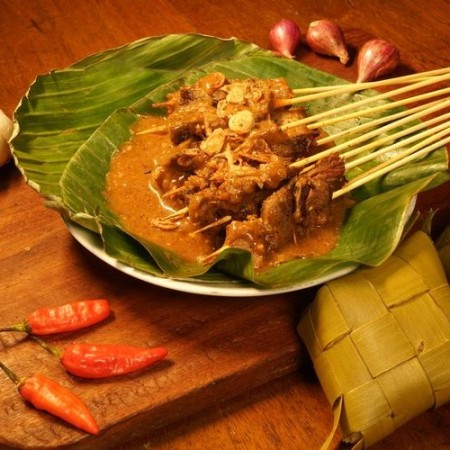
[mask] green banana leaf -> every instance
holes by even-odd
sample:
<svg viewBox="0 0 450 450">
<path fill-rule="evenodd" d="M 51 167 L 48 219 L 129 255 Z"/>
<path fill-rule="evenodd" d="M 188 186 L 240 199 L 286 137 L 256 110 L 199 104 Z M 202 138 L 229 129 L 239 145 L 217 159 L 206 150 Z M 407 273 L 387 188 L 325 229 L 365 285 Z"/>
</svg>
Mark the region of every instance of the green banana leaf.
<svg viewBox="0 0 450 450">
<path fill-rule="evenodd" d="M 124 263 L 157 276 L 180 278 L 196 278 L 220 281 L 230 275 L 270 288 L 288 286 L 359 264 L 376 265 L 385 260 L 393 251 L 401 238 L 412 200 L 419 191 L 446 180 L 447 157 L 444 149 L 437 150 L 421 160 L 397 170 L 358 189 L 352 194 L 360 201 L 348 214 L 337 247 L 325 257 L 291 261 L 259 273 L 254 270 L 250 255 L 246 251 L 235 249 L 224 250 L 213 264 L 187 263 L 176 254 L 128 233 L 117 216 L 109 208 L 103 194 L 111 159 L 122 143 L 131 138 L 130 126 L 143 114 L 162 114 L 150 105 L 164 99 L 167 93 L 194 81 L 208 72 L 220 71 L 230 78 L 258 77 L 263 78 L 285 77 L 292 87 L 341 84 L 342 80 L 294 61 L 275 56 L 270 52 L 238 40 L 226 40 L 196 35 L 175 35 L 144 40 L 88 58 L 67 69 L 38 78 L 16 112 L 18 131 L 13 141 L 13 153 L 18 165 L 31 185 L 42 193 L 52 207 L 58 208 L 65 217 L 96 233 L 101 237 L 105 252 Z M 365 92 L 312 102 L 305 105 L 311 114 L 357 101 L 362 97 L 373 96 L 375 92 Z M 331 132 L 344 130 L 354 126 L 354 121 L 348 120 L 325 130 Z M 122 74 L 123 67 L 127 67 L 127 74 Z M 133 72 L 137 78 L 134 87 Z M 50 119 L 53 126 L 47 126 Z"/>
<path fill-rule="evenodd" d="M 93 55 L 66 68 L 38 76 L 20 103 L 14 114 L 16 125 L 15 136 L 12 141 L 13 154 L 18 166 L 31 186 L 58 206 L 60 198 L 60 178 L 67 164 L 78 149 L 110 114 L 120 108 L 128 106 L 157 87 L 183 75 L 186 71 L 212 61 L 232 58 L 237 59 L 242 55 L 267 52 L 249 43 L 234 39 L 221 39 L 188 34 L 146 38 L 122 47 L 109 50 Z"/>
</svg>

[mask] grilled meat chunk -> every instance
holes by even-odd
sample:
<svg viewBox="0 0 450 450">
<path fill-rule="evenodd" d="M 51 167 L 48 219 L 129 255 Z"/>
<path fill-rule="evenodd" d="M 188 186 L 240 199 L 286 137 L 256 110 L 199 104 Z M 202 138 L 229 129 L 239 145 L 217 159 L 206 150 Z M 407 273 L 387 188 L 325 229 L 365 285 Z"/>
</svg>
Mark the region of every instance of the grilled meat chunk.
<svg viewBox="0 0 450 450">
<path fill-rule="evenodd" d="M 293 185 L 289 183 L 276 191 L 266 198 L 262 204 L 261 211 L 261 218 L 263 223 L 272 230 L 269 248 L 268 250 L 275 250 L 292 241 L 295 231 L 295 224 L 293 218 L 294 206 Z"/>
<path fill-rule="evenodd" d="M 189 219 L 199 230 L 216 235 L 216 241 L 224 245 L 249 249 L 259 259 L 294 241 L 308 228 L 321 226 L 327 221 L 333 192 L 344 184 L 344 163 L 338 155 L 330 155 L 299 173 L 291 167 L 292 163 L 317 152 L 316 138 L 318 133 L 300 124 L 285 127 L 285 125 L 304 117 L 304 109 L 296 107 L 273 108 L 274 99 L 292 98 L 292 92 L 284 79 L 266 80 L 249 79 L 228 81 L 222 74 L 212 73 L 190 86 L 168 95 L 167 101 L 154 105 L 168 109 L 167 123 L 174 151 L 167 164 L 155 171 L 154 184 L 161 197 L 187 212 Z"/>
<path fill-rule="evenodd" d="M 345 181 L 344 175 L 345 169 L 343 160 L 335 153 L 318 161 L 312 169 L 298 175 L 295 183 L 294 190 L 295 204 L 294 219 L 297 224 L 303 227 L 314 227 L 322 225 L 326 223 L 332 199 L 332 195 L 334 191 L 342 187 Z"/>
</svg>

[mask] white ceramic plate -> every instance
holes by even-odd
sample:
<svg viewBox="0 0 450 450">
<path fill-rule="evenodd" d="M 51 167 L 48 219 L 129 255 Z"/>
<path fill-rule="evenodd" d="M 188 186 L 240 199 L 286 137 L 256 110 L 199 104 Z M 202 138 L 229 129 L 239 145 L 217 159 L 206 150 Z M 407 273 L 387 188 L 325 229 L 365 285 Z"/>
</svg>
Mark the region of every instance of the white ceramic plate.
<svg viewBox="0 0 450 450">
<path fill-rule="evenodd" d="M 315 286 L 344 275 L 354 270 L 357 265 L 338 270 L 329 274 L 308 280 L 307 282 L 296 284 L 281 288 L 271 289 L 265 289 L 248 282 L 241 281 L 219 282 L 211 282 L 199 280 L 174 279 L 155 276 L 146 272 L 138 270 L 121 262 L 107 254 L 104 250 L 100 239 L 96 234 L 72 222 L 65 222 L 70 232 L 77 241 L 85 248 L 100 259 L 116 269 L 137 279 L 142 280 L 151 284 L 174 290 L 195 294 L 214 296 L 237 297 L 251 297 L 272 295 L 299 290 Z"/>
</svg>

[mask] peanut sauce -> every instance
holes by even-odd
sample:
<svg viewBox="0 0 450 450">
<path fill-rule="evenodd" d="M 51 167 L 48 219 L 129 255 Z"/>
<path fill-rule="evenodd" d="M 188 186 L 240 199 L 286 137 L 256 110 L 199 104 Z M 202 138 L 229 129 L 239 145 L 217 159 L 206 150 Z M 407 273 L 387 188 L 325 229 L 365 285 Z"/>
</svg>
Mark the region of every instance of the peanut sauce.
<svg viewBox="0 0 450 450">
<path fill-rule="evenodd" d="M 166 124 L 164 118 L 155 116 L 141 117 L 134 127 L 134 134 L 130 141 L 123 144 L 113 157 L 107 181 L 106 196 L 112 211 L 120 217 L 125 230 L 135 236 L 159 245 L 164 248 L 175 252 L 187 261 L 195 262 L 209 255 L 217 249 L 207 234 L 201 233 L 193 234 L 195 227 L 185 216 L 177 229 L 165 230 L 152 225 L 152 220 L 172 214 L 178 208 L 161 198 L 160 194 L 150 185 L 151 173 L 167 163 L 176 150 L 168 134 L 164 132 L 137 134 L 140 132 Z M 325 225 L 310 229 L 304 235 L 270 255 L 255 257 L 255 265 L 259 271 L 269 266 L 297 258 L 312 258 L 328 253 L 336 246 L 344 217 L 349 204 L 345 197 L 333 201 L 329 219 Z"/>
</svg>

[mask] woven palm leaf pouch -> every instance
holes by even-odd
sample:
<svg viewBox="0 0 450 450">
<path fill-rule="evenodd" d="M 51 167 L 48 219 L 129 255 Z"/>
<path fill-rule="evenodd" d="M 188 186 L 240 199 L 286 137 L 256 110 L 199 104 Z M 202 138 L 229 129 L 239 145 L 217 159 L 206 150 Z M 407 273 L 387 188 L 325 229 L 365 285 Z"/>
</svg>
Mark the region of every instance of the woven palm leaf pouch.
<svg viewBox="0 0 450 450">
<path fill-rule="evenodd" d="M 425 410 L 442 405 L 450 400 L 450 289 L 443 266 L 433 242 L 426 233 L 419 231 L 403 242 L 391 257 L 378 267 L 364 268 L 322 286 L 300 320 L 297 331 L 307 348 L 322 387 L 335 415 L 335 426 L 323 448 L 327 448 L 332 440 L 335 429 L 340 425 L 346 443 L 352 444 L 354 449 L 368 448 Z"/>
</svg>

